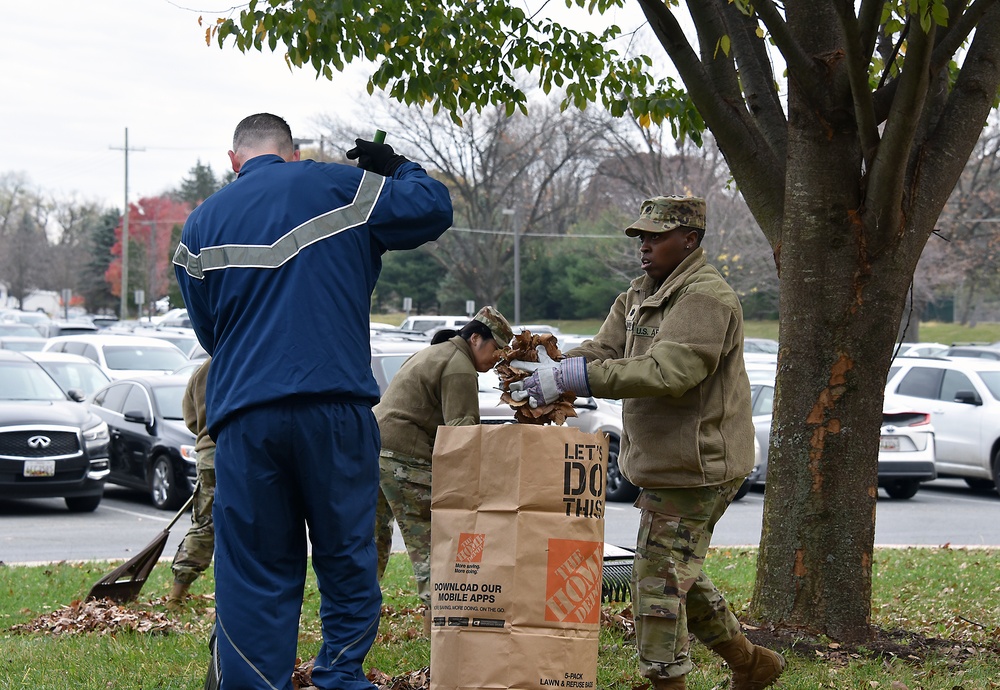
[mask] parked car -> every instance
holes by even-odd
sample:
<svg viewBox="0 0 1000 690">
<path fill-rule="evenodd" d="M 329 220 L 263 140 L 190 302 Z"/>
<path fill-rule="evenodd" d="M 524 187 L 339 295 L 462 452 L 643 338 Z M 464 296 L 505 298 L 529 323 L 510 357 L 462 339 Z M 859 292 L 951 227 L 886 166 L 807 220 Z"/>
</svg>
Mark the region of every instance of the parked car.
<svg viewBox="0 0 1000 690">
<path fill-rule="evenodd" d="M 638 489 L 621 475 L 617 461 L 622 431 L 621 405 L 618 401 L 579 397 L 574 404 L 578 417 L 568 419 L 567 424 L 589 433 L 603 431 L 609 437 L 609 458 L 606 486 L 606 498 L 610 501 L 633 501 L 638 494 Z M 427 341 L 409 340 L 398 338 L 372 339 L 371 368 L 381 391 L 385 392 L 389 382 L 409 356 L 428 345 Z M 507 405 L 500 402 L 499 381 L 494 371 L 490 371 L 479 375 L 480 416 L 483 424 L 514 423 L 513 410 Z"/>
<path fill-rule="evenodd" d="M 744 353 L 765 354 L 777 356 L 779 346 L 778 341 L 772 339 L 762 338 L 744 338 Z"/>
<path fill-rule="evenodd" d="M 30 352 L 25 355 L 39 364 L 71 399 L 81 402 L 92 395 L 112 379 L 93 361 L 85 357 L 66 353 L 52 352 Z"/>
<path fill-rule="evenodd" d="M 9 321 L 7 322 L 0 322 L 0 337 L 11 337 L 32 338 L 40 340 L 45 340 L 36 328 L 26 323 Z"/>
<path fill-rule="evenodd" d="M 113 379 L 120 379 L 149 374 L 168 374 L 186 362 L 188 358 L 181 350 L 171 343 L 158 339 L 139 336 L 99 334 L 100 335 L 74 335 L 51 338 L 42 351 L 63 352 L 81 355 L 94 361 Z"/>
<path fill-rule="evenodd" d="M 987 360 L 1000 361 L 1000 348 L 989 345 L 978 346 L 972 345 L 965 345 L 959 346 L 955 345 L 937 353 L 936 356 L 945 357 L 953 357 L 983 359 Z"/>
<path fill-rule="evenodd" d="M 934 356 L 940 354 L 950 346 L 939 343 L 905 343 L 899 343 L 897 356 L 916 357 L 921 357 Z"/>
<path fill-rule="evenodd" d="M 156 323 L 157 327 L 162 328 L 191 328 L 191 322 L 186 309 L 175 309 L 168 312 L 160 319 Z"/>
<path fill-rule="evenodd" d="M 182 401 L 189 377 L 184 375 L 139 377 L 111 382 L 94 395 L 89 408 L 106 422 L 110 433 L 110 473 L 107 478 L 108 482 L 149 492 L 153 505 L 161 509 L 176 509 L 191 495 L 196 479 L 195 435 L 188 430 L 183 420 Z"/>
<path fill-rule="evenodd" d="M 160 339 L 173 344 L 179 348 L 185 355 L 189 355 L 194 348 L 198 343 L 197 337 L 193 329 L 189 328 L 169 327 L 158 326 L 156 329 L 145 329 L 134 334 L 149 337 Z"/>
<path fill-rule="evenodd" d="M 931 413 L 918 410 L 927 404 L 911 407 L 906 404 L 891 403 L 887 400 L 883 413 L 878 460 L 878 485 L 893 499 L 908 499 L 916 495 L 922 483 L 937 478 L 935 427 L 931 424 Z M 769 441 L 774 399 L 774 379 L 758 380 L 751 383 L 752 401 L 752 417 L 755 429 L 755 435 L 761 450 L 759 460 L 746 481 L 751 486 L 766 486 Z"/>
<path fill-rule="evenodd" d="M 36 351 L 41 351 L 46 343 L 46 339 L 36 334 L 37 337 L 7 336 L 0 336 L 0 349 L 3 349 L 22 352 Z"/>
<path fill-rule="evenodd" d="M 937 469 L 940 476 L 962 478 L 972 489 L 987 490 L 1000 485 L 1000 362 L 980 359 L 897 358 L 890 368 L 885 394 L 886 404 L 929 410 L 935 431 Z"/>
<path fill-rule="evenodd" d="M 109 427 L 83 404 L 70 400 L 53 379 L 36 363 L 21 353 L 0 350 L 0 498 L 63 498 L 69 510 L 75 512 L 92 512 L 100 505 L 108 468 Z"/>
<path fill-rule="evenodd" d="M 62 336 L 86 334 L 96 334 L 100 329 L 95 325 L 88 321 L 66 321 L 54 320 L 36 324 L 36 326 L 43 337 L 48 338 L 52 338 Z"/>
<path fill-rule="evenodd" d="M 407 317 L 400 326 L 400 329 L 428 333 L 438 329 L 445 328 L 458 330 L 467 324 L 471 317 L 467 316 L 441 315 L 443 316 L 427 315 Z"/>
</svg>

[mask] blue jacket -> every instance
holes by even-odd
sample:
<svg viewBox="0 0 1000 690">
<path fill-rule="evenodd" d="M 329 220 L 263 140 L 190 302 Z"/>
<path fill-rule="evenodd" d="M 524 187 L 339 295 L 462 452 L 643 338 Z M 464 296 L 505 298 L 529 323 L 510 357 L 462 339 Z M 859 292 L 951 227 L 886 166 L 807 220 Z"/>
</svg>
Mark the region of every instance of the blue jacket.
<svg viewBox="0 0 1000 690">
<path fill-rule="evenodd" d="M 386 250 L 411 249 L 439 237 L 453 223 L 449 190 L 412 161 L 402 164 L 390 179 L 346 165 L 311 162 L 286 162 L 277 155 L 263 155 L 246 161 L 237 179 L 206 200 L 189 216 L 173 260 L 178 283 L 199 341 L 213 358 L 206 390 L 209 431 L 214 438 L 230 416 L 250 407 L 295 397 L 375 404 L 379 392 L 370 367 L 369 320 L 370 298 L 381 268 L 381 256 Z"/>
</svg>

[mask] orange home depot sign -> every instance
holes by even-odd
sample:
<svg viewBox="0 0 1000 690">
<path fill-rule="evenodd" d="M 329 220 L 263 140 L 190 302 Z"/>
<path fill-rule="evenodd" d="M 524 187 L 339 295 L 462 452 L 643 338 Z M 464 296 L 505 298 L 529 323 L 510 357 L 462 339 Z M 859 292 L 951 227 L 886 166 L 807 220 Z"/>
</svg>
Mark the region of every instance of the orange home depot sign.
<svg viewBox="0 0 1000 690">
<path fill-rule="evenodd" d="M 600 615 L 600 603 L 602 576 L 603 550 L 601 542 L 549 539 L 545 613 L 545 620 L 557 622 L 598 623 Z"/>
<path fill-rule="evenodd" d="M 485 534 L 475 533 L 460 533 L 457 546 L 456 562 L 461 563 L 480 563 L 482 559 L 485 542 Z"/>
</svg>

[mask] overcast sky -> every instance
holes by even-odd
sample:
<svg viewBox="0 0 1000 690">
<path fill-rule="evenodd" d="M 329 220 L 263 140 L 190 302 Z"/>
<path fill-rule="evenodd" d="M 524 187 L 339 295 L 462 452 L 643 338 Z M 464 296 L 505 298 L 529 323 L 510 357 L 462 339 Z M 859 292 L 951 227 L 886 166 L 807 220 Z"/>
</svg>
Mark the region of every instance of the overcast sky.
<svg viewBox="0 0 1000 690">
<path fill-rule="evenodd" d="M 124 203 L 125 131 L 128 127 L 129 155 L 129 201 L 175 189 L 199 159 L 218 175 L 229 170 L 228 151 L 235 126 L 245 115 L 265 111 L 285 116 L 296 138 L 314 138 L 320 133 L 314 123 L 321 114 L 336 115 L 347 122 L 363 120 L 368 97 L 364 87 L 370 65 L 352 65 L 334 80 L 316 79 L 312 69 L 289 71 L 281 53 L 241 53 L 231 44 L 207 46 L 197 18 L 204 17 L 206 26 L 220 16 L 228 16 L 234 4 L 229 0 L 3 0 L 0 22 L 0 174 L 25 173 L 32 188 L 54 197 L 96 201 L 121 209 Z M 630 4 L 627 9 L 582 21 L 595 32 L 612 19 L 631 29 L 644 24 L 640 11 Z M 357 136 L 371 136 L 379 122 L 362 123 Z M 564 20 L 562 3 L 556 3 L 554 15 Z M 573 17 L 587 17 L 575 8 Z M 354 145 L 343 141 L 343 151 Z"/>
<path fill-rule="evenodd" d="M 99 0 L 92 2 L 77 0 L 4 0 L 0 22 L 0 128 L 0 174 L 25 173 L 34 189 L 56 196 L 95 200 L 121 208 L 124 201 L 124 139 L 128 127 L 129 147 L 139 149 L 129 154 L 129 201 L 175 188 L 199 159 L 219 174 L 229 169 L 227 154 L 235 125 L 247 114 L 268 110 L 287 118 L 295 137 L 313 138 L 315 117 L 368 97 L 357 69 L 352 77 L 336 76 L 337 81 L 316 80 L 311 69 L 289 72 L 281 54 L 240 53 L 233 45 L 207 47 L 197 18 L 215 19 L 233 5 L 227 0 Z M 373 123 L 358 136 L 371 135 L 377 124 Z"/>
</svg>

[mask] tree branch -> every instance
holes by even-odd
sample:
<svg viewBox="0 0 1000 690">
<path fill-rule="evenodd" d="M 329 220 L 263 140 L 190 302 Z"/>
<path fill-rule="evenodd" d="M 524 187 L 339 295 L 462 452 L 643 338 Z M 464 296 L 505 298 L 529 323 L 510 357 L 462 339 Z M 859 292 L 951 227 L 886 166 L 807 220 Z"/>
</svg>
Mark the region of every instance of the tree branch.
<svg viewBox="0 0 1000 690">
<path fill-rule="evenodd" d="M 757 220 L 766 233 L 777 227 L 783 215 L 784 159 L 778 159 L 745 109 L 741 99 L 738 106 L 724 100 L 712 82 L 706 69 L 693 50 L 676 18 L 662 0 L 637 0 L 659 41 L 675 65 L 696 107 L 715 137 L 735 176 L 742 180 L 741 189 Z"/>
<path fill-rule="evenodd" d="M 858 23 L 862 58 L 869 62 L 875 48 L 881 21 L 881 17 L 884 0 L 862 0 L 860 9 L 858 13 Z"/>
<path fill-rule="evenodd" d="M 835 2 L 837 15 L 840 20 L 845 39 L 844 43 L 845 57 L 856 121 L 866 169 L 870 170 L 879 145 L 879 136 L 875 119 L 873 101 L 868 79 L 868 67 L 870 54 L 865 55 L 859 30 L 859 20 L 854 17 L 852 8 L 847 2 Z"/>
<path fill-rule="evenodd" d="M 899 80 L 900 84 L 888 116 L 880 145 L 867 177 L 868 185 L 866 204 L 866 213 L 871 219 L 869 227 L 880 229 L 880 239 L 886 239 L 898 230 L 904 191 L 904 180 L 907 174 L 907 165 L 916 130 L 914 119 L 923 110 L 929 82 L 929 67 L 934 28 L 932 23 L 931 36 L 924 32 L 917 17 L 912 17 L 912 24 L 907 48 L 906 61 Z"/>
<path fill-rule="evenodd" d="M 754 17 L 745 15 L 734 3 L 726 3 L 724 9 L 727 25 L 733 28 L 730 33 L 747 107 L 778 158 L 784 158 L 787 147 L 787 120 L 778 96 L 772 64 L 763 39 L 756 35 L 757 21 Z"/>
<path fill-rule="evenodd" d="M 772 0 L 758 0 L 755 8 L 758 15 L 770 34 L 772 39 L 785 61 L 789 79 L 794 79 L 801 90 L 817 103 L 822 102 L 821 94 L 815 93 L 817 81 L 814 77 L 816 70 L 816 64 L 812 57 L 802 48 L 788 29 L 787 24 L 774 5 Z"/>
<path fill-rule="evenodd" d="M 733 58 L 721 49 L 720 44 L 722 37 L 728 34 L 726 23 L 715 3 L 688 2 L 688 8 L 698 36 L 701 60 L 721 97 L 730 103 L 735 103 L 743 100 L 739 79 L 736 73 Z"/>
<path fill-rule="evenodd" d="M 974 38 L 960 72 L 940 118 L 924 144 L 910 195 L 914 209 L 909 218 L 909 225 L 929 230 L 931 223 L 943 207 L 955 182 L 960 176 L 970 155 L 978 140 L 993 104 L 1000 82 L 1000 6 L 992 3 L 977 25 Z"/>
<path fill-rule="evenodd" d="M 935 45 L 931 61 L 932 69 L 937 70 L 944 66 L 960 48 L 988 10 L 996 4 L 996 0 L 975 0 L 969 8 L 958 17 L 957 21 L 950 20 L 948 26 L 941 28 L 941 35 Z"/>
<path fill-rule="evenodd" d="M 996 5 L 997 0 L 975 0 L 970 7 L 955 20 L 950 21 L 949 26 L 944 28 L 944 34 L 939 36 L 933 51 L 930 64 L 933 71 L 941 70 L 952 58 L 979 23 L 986 12 Z M 895 79 L 876 91 L 874 98 L 877 124 L 884 121 L 896 95 L 899 80 Z"/>
</svg>

